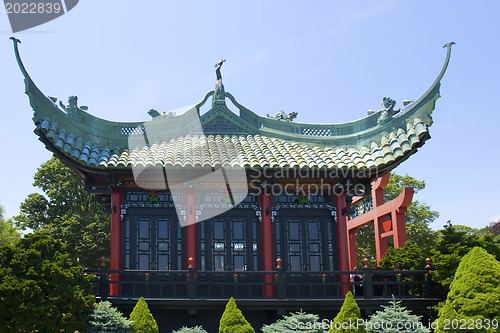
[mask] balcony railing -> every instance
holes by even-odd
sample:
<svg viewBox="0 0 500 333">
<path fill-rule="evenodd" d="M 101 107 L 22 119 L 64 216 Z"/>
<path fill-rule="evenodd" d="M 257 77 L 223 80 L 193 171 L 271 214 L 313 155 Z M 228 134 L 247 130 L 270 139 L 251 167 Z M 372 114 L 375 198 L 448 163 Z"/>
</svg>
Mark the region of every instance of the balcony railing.
<svg viewBox="0 0 500 333">
<path fill-rule="evenodd" d="M 190 266 L 187 270 L 108 270 L 104 263 L 99 269 L 86 269 L 85 274 L 94 274 L 94 294 L 102 299 L 110 297 L 133 298 L 142 297 L 165 299 L 226 299 L 232 296 L 241 299 L 325 299 L 340 298 L 343 290 L 351 290 L 355 296 L 359 298 L 370 299 L 394 296 L 400 298 L 420 299 L 425 298 L 435 298 L 433 284 L 431 280 L 431 268 L 429 262 L 424 270 L 405 271 L 397 269 L 393 270 L 374 270 L 367 266 L 360 270 L 353 271 L 303 272 L 297 272 L 285 271 L 279 264 L 275 271 L 199 271 Z"/>
</svg>

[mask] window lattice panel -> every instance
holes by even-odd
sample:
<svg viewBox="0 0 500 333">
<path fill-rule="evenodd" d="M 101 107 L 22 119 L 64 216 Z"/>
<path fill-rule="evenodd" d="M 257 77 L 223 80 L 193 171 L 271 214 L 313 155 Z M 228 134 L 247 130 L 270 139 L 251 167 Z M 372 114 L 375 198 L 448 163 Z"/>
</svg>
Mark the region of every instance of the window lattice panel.
<svg viewBox="0 0 500 333">
<path fill-rule="evenodd" d="M 121 127 L 121 134 L 123 135 L 140 134 L 144 134 L 145 132 L 144 126 L 140 126 L 136 127 Z"/>
<path fill-rule="evenodd" d="M 330 128 L 303 128 L 302 130 L 302 134 L 304 135 L 315 136 L 332 136 L 332 132 Z"/>
</svg>

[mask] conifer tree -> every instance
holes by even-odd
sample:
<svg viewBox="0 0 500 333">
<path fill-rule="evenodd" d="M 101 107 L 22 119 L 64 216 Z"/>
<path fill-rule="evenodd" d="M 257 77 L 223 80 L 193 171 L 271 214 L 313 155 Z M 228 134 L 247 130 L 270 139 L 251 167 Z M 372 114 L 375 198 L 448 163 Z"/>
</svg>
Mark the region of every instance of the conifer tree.
<svg viewBox="0 0 500 333">
<path fill-rule="evenodd" d="M 143 297 L 141 297 L 135 306 L 131 314 L 129 319 L 133 322 L 131 327 L 133 333 L 158 333 L 159 331 L 158 326 L 152 314 L 151 313 L 147 304 Z"/>
<path fill-rule="evenodd" d="M 178 330 L 172 331 L 172 333 L 207 333 L 207 331 L 201 326 L 188 327 L 184 326 L 185 327 L 182 327 Z"/>
<path fill-rule="evenodd" d="M 299 311 L 299 312 L 288 314 L 290 315 L 283 315 L 283 317 L 275 322 L 269 325 L 265 325 L 260 329 L 264 333 L 289 333 L 293 332 L 312 333 L 325 333 L 325 328 L 320 321 L 319 316 L 314 314 L 304 313 L 306 312 Z"/>
<path fill-rule="evenodd" d="M 89 328 L 86 333 L 101 333 L 106 332 L 127 333 L 131 332 L 130 326 L 132 322 L 126 319 L 123 314 L 113 307 L 109 301 L 102 301 L 94 304 L 94 309 L 90 315 L 89 324 Z"/>
<path fill-rule="evenodd" d="M 471 324 L 474 331 L 491 332 L 500 331 L 500 329 L 496 330 L 491 326 L 492 321 L 496 319 L 496 324 L 500 319 L 500 263 L 496 258 L 481 247 L 474 247 L 462 259 L 455 273 L 446 301 L 443 306 L 439 311 L 437 324 L 438 328 L 435 332 L 464 332 L 464 329 L 460 329 L 460 323 L 464 323 L 467 329 Z M 457 325 L 452 325 L 454 318 Z"/>
<path fill-rule="evenodd" d="M 236 302 L 232 296 L 226 305 L 225 310 L 220 320 L 219 333 L 255 333 L 255 331 L 250 324 L 245 318 L 242 313 L 237 307 Z"/>
<path fill-rule="evenodd" d="M 366 325 L 366 331 L 369 333 L 381 332 L 388 333 L 397 333 L 401 332 L 414 333 L 426 333 L 430 331 L 420 322 L 420 316 L 410 314 L 410 311 L 400 305 L 401 301 L 396 301 L 393 295 L 393 300 L 389 302 L 390 306 L 381 306 L 385 309 L 371 316 Z"/>
<path fill-rule="evenodd" d="M 334 319 L 330 327 L 329 333 L 340 333 L 344 332 L 351 333 L 366 333 L 364 323 L 360 323 L 358 320 L 362 321 L 361 312 L 350 290 L 346 295 L 345 299 L 340 311 Z"/>
</svg>

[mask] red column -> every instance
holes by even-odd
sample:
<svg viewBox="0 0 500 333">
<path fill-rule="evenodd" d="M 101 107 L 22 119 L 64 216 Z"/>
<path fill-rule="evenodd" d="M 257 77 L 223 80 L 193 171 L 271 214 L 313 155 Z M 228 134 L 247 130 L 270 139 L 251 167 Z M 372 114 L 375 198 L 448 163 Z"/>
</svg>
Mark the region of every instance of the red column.
<svg viewBox="0 0 500 333">
<path fill-rule="evenodd" d="M 376 256 L 377 266 L 381 258 L 387 251 L 388 246 L 388 242 L 387 238 L 381 238 L 382 233 L 384 232 L 382 223 L 387 220 L 380 216 L 376 216 L 374 219 L 375 247 L 376 245 Z M 390 173 L 372 182 L 372 203 L 373 209 L 380 206 L 384 204 L 384 190 L 390 178 Z"/>
<path fill-rule="evenodd" d="M 349 261 L 348 242 L 347 223 L 347 219 L 345 215 L 343 215 L 342 210 L 346 207 L 345 196 L 334 194 L 336 208 L 337 218 L 337 244 L 338 260 L 339 270 L 344 271 L 349 270 Z M 344 297 L 350 289 L 350 286 L 346 284 L 347 285 L 341 285 L 340 289 L 341 297 Z M 340 282 L 349 282 L 349 275 L 340 275 Z"/>
<path fill-rule="evenodd" d="M 356 235 L 356 229 L 352 229 L 348 231 L 349 238 L 348 238 L 349 258 L 349 270 L 353 270 L 357 265 L 357 256 Z"/>
<path fill-rule="evenodd" d="M 387 218 L 381 217 L 375 217 L 374 220 L 375 245 L 376 247 L 376 254 L 377 266 L 382 256 L 387 252 L 388 246 L 388 239 L 386 238 L 382 238 L 381 236 L 384 232 L 383 225 L 382 227 L 383 222 L 387 220 Z"/>
<path fill-rule="evenodd" d="M 407 239 L 405 219 L 405 213 L 398 212 L 395 210 L 391 212 L 393 232 L 394 246 L 395 248 L 404 247 L 405 243 Z M 406 209 L 403 210 L 406 211 Z"/>
<path fill-rule="evenodd" d="M 268 192 L 267 189 L 263 189 L 260 195 L 261 212 L 262 224 L 261 222 L 262 244 L 262 255 L 263 271 L 270 271 L 274 270 L 273 263 L 273 247 L 272 234 L 272 200 L 271 193 Z M 264 297 L 274 297 L 274 286 L 270 285 L 265 285 L 264 290 Z M 264 282 L 273 282 L 273 275 L 264 275 Z"/>
<path fill-rule="evenodd" d="M 112 190 L 111 197 L 111 251 L 110 255 L 111 259 L 111 264 L 110 266 L 111 270 L 117 270 L 121 269 L 121 213 L 122 189 Z M 119 296 L 120 292 L 119 284 L 110 283 L 110 296 Z M 119 281 L 119 274 L 115 273 L 111 275 L 111 281 Z"/>
<path fill-rule="evenodd" d="M 190 267 L 189 258 L 193 258 L 193 265 L 196 269 L 196 193 L 193 189 L 186 192 L 185 203 L 186 201 L 186 225 L 185 229 L 186 233 L 186 267 Z"/>
</svg>

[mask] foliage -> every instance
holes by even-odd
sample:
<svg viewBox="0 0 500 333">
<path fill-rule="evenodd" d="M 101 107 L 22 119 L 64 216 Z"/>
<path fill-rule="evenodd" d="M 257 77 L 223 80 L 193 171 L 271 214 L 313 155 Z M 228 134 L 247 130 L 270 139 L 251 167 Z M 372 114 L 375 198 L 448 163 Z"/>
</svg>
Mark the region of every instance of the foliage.
<svg viewBox="0 0 500 333">
<path fill-rule="evenodd" d="M 237 307 L 236 302 L 232 296 L 226 305 L 225 310 L 220 320 L 219 333 L 247 333 L 249 332 L 254 333 L 255 331 L 250 324 L 245 318 L 242 313 Z"/>
<path fill-rule="evenodd" d="M 382 257 L 379 263 L 381 269 L 390 270 L 395 269 L 395 263 L 400 263 L 400 270 L 419 270 L 424 269 L 425 265 L 425 258 L 422 251 L 417 244 L 407 241 L 403 248 L 390 248 L 386 254 Z"/>
<path fill-rule="evenodd" d="M 86 333 L 99 333 L 106 332 L 127 333 L 131 332 L 130 326 L 132 322 L 126 319 L 121 312 L 119 312 L 116 308 L 112 307 L 112 304 L 108 301 L 102 301 L 95 304 L 89 320 L 89 328 Z"/>
<path fill-rule="evenodd" d="M 446 319 L 450 320 L 455 319 L 461 320 L 467 323 L 479 321 L 486 324 L 486 319 L 500 319 L 500 263 L 496 258 L 481 247 L 474 247 L 462 259 L 457 269 L 444 306 L 440 309 L 438 317 L 439 329 L 435 332 L 463 332 L 464 330 L 443 329 Z M 484 332 L 496 332 L 492 329 L 488 330 L 482 328 Z"/>
<path fill-rule="evenodd" d="M 184 326 L 185 327 L 182 327 L 178 330 L 172 331 L 172 333 L 207 333 L 207 331 L 201 326 L 188 327 Z"/>
<path fill-rule="evenodd" d="M 100 257 L 109 255 L 110 243 L 110 216 L 102 211 L 102 207 L 97 202 L 94 196 L 86 192 L 83 180 L 77 174 L 55 157 L 39 166 L 34 178 L 33 185 L 39 187 L 45 194 L 31 193 L 20 206 L 20 214 L 14 218 L 18 227 L 22 229 L 47 230 L 53 237 L 61 239 L 66 242 L 75 250 L 76 255 L 84 266 L 98 266 Z"/>
<path fill-rule="evenodd" d="M 27 235 L 14 244 L 5 244 L 0 247 L 0 332 L 31 332 L 36 329 L 40 332 L 57 332 L 64 330 L 72 332 L 86 327 L 89 313 L 93 302 L 93 296 L 89 296 L 92 277 L 84 276 L 82 267 L 69 254 L 67 245 L 51 237 L 46 232 L 37 232 Z"/>
<path fill-rule="evenodd" d="M 20 234 L 17 229 L 13 226 L 13 222 L 11 219 L 5 220 L 3 214 L 4 214 L 4 210 L 2 206 L 0 206 L 0 245 L 7 243 L 12 243 L 19 239 L 21 235 Z"/>
<path fill-rule="evenodd" d="M 131 328 L 132 328 L 132 332 L 137 333 L 158 333 L 158 326 L 152 314 L 151 313 L 147 304 L 142 296 L 138 301 L 129 317 L 130 320 L 133 321 Z"/>
<path fill-rule="evenodd" d="M 344 332 L 349 333 L 365 333 L 366 330 L 363 324 L 359 325 L 357 320 L 362 319 L 360 310 L 350 290 L 346 295 L 345 299 L 340 311 L 334 319 L 330 327 L 329 333 L 340 333 Z M 352 328 L 353 325 L 356 328 Z"/>
<path fill-rule="evenodd" d="M 283 315 L 283 317 L 275 322 L 269 325 L 265 325 L 260 329 L 264 333 L 285 333 L 294 332 L 321 333 L 325 332 L 322 326 L 318 328 L 320 321 L 318 315 L 306 313 L 301 311 L 300 312 L 292 313 L 288 315 Z"/>
<path fill-rule="evenodd" d="M 423 256 L 426 257 L 430 256 L 430 250 L 436 245 L 437 239 L 435 232 L 432 231 L 429 225 L 439 216 L 439 212 L 431 210 L 429 206 L 414 199 L 408 208 L 405 216 L 406 224 L 407 240 L 418 245 L 424 251 Z M 384 198 L 386 202 L 394 199 L 402 192 L 405 187 L 413 187 L 416 194 L 425 188 L 425 181 L 421 181 L 407 175 L 402 176 L 392 173 L 388 184 L 384 191 Z M 372 224 L 361 228 L 356 234 L 357 244 L 359 244 L 357 253 L 358 255 L 358 267 L 363 267 L 362 260 L 365 258 L 375 258 L 376 254 L 375 248 L 374 229 Z M 390 247 L 394 244 L 389 244 Z"/>
<path fill-rule="evenodd" d="M 488 231 L 493 234 L 494 237 L 496 237 L 500 235 L 500 218 L 495 222 L 491 222 L 489 225 Z"/>
<path fill-rule="evenodd" d="M 430 249 L 435 246 L 437 240 L 435 234 L 431 229 L 429 225 L 437 218 L 439 217 L 439 212 L 431 210 L 429 206 L 414 199 L 408 208 L 405 216 L 406 222 L 407 239 L 412 242 L 418 244 L 421 249 Z M 416 194 L 426 187 L 425 181 L 421 181 L 407 175 L 401 176 L 393 173 L 387 186 L 384 192 L 386 202 L 394 199 L 402 192 L 405 187 L 412 187 Z"/>
<path fill-rule="evenodd" d="M 468 229 L 461 226 L 455 226 L 448 222 L 440 232 L 440 239 L 436 247 L 433 252 L 432 259 L 432 265 L 434 269 L 432 273 L 433 281 L 443 285 L 445 295 L 453 278 L 462 257 L 474 247 L 478 246 L 483 248 L 498 259 L 500 258 L 500 249 L 499 244 L 494 241 L 491 233 L 481 236 Z"/>
<path fill-rule="evenodd" d="M 381 306 L 385 309 L 382 311 L 378 311 L 376 314 L 372 315 L 367 323 L 366 328 L 368 333 L 380 332 L 393 333 L 405 332 L 426 333 L 430 331 L 420 322 L 420 316 L 412 315 L 409 310 L 401 306 L 401 301 L 396 301 L 393 295 L 393 300 L 389 302 L 390 306 Z"/>
</svg>

